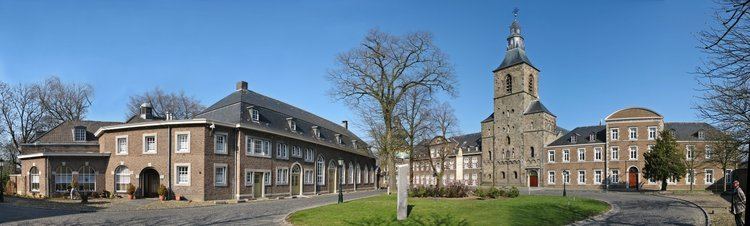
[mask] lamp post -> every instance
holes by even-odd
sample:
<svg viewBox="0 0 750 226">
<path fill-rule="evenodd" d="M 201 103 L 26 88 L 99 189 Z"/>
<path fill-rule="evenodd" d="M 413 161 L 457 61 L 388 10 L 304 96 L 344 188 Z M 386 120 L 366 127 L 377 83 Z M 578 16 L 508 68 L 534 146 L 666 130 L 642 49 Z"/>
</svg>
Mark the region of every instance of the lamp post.
<svg viewBox="0 0 750 226">
<path fill-rule="evenodd" d="M 567 196 L 566 185 L 568 183 L 567 180 L 569 180 L 569 173 L 568 171 L 564 171 L 563 173 L 564 175 L 563 182 L 564 188 L 563 193 L 563 197 L 566 197 Z"/>
<path fill-rule="evenodd" d="M 4 184 L 2 179 L 4 178 L 4 167 L 5 163 L 3 159 L 0 159 L 0 203 L 4 202 Z"/>
<path fill-rule="evenodd" d="M 341 203 L 343 203 L 343 190 L 342 186 L 343 186 L 341 182 L 341 178 L 338 178 L 339 188 L 338 201 L 339 205 Z M 339 167 L 341 170 L 341 172 L 343 172 L 344 159 L 343 161 L 343 159 L 339 157 L 338 162 Z M 340 176 L 341 174 L 341 173 L 339 174 Z"/>
</svg>

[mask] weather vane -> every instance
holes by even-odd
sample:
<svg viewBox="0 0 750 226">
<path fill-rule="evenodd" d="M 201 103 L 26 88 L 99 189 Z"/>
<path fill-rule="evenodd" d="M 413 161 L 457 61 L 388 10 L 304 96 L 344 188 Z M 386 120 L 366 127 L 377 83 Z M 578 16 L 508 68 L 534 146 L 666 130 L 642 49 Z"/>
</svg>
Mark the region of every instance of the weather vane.
<svg viewBox="0 0 750 226">
<path fill-rule="evenodd" d="M 515 8 L 514 8 L 513 12 L 514 18 L 517 18 L 519 10 L 517 7 Z"/>
</svg>

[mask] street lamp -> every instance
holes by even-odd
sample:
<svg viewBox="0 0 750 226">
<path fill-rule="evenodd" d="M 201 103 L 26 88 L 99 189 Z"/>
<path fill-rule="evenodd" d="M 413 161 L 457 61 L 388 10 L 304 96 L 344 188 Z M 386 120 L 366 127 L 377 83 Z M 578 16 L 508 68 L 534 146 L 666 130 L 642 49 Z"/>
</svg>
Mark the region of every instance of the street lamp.
<svg viewBox="0 0 750 226">
<path fill-rule="evenodd" d="M 569 173 L 568 171 L 564 171 L 563 173 L 564 175 L 563 182 L 564 188 L 563 193 L 563 197 L 566 197 L 567 195 L 566 187 L 567 181 L 568 179 L 569 181 Z"/>
<path fill-rule="evenodd" d="M 0 203 L 4 202 L 4 184 L 2 179 L 4 178 L 4 167 L 5 163 L 3 159 L 0 159 Z"/>
<path fill-rule="evenodd" d="M 341 203 L 343 203 L 343 190 L 342 186 L 343 186 L 341 182 L 341 178 L 340 177 L 338 181 L 339 183 L 339 188 L 338 201 L 339 205 Z M 344 160 L 340 157 L 339 156 L 338 163 L 339 167 L 341 170 L 341 172 L 343 172 Z M 340 176 L 343 174 L 339 173 Z"/>
</svg>

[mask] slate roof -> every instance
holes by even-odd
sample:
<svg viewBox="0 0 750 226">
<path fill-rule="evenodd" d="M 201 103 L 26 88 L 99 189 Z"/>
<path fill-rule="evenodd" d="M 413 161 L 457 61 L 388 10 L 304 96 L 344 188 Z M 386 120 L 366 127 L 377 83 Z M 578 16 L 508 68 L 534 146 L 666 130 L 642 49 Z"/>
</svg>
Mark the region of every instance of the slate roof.
<svg viewBox="0 0 750 226">
<path fill-rule="evenodd" d="M 153 116 L 153 118 L 148 119 L 144 119 L 140 117 L 141 116 L 137 114 L 132 116 L 124 123 L 136 123 L 147 122 L 158 121 L 162 121 L 166 120 L 166 118 L 157 116 Z"/>
<path fill-rule="evenodd" d="M 555 117 L 557 117 L 547 109 L 539 100 L 535 100 L 528 106 L 524 113 L 525 115 L 528 114 L 541 113 L 541 112 L 549 114 Z"/>
<path fill-rule="evenodd" d="M 666 129 L 673 130 L 677 140 L 682 141 L 699 141 L 698 132 L 702 130 L 704 131 L 706 136 L 708 136 L 709 132 L 718 131 L 716 128 L 707 123 L 699 122 L 666 122 L 665 125 Z"/>
<path fill-rule="evenodd" d="M 371 157 L 372 153 L 368 150 L 364 151 L 367 144 L 349 130 L 338 124 L 296 107 L 275 99 L 260 94 L 250 90 L 242 89 L 232 93 L 215 103 L 199 114 L 194 118 L 203 118 L 228 123 L 241 123 L 248 126 L 289 133 L 291 137 L 298 136 L 302 136 L 312 139 L 319 139 L 314 137 L 313 126 L 317 126 L 321 136 L 320 140 L 331 142 L 335 142 L 335 134 L 340 134 L 345 147 L 353 147 L 351 140 L 356 140 L 360 146 L 354 153 Z M 252 108 L 258 110 L 260 117 L 259 123 L 251 122 L 249 114 L 248 108 Z M 288 118 L 292 118 L 296 124 L 297 130 L 291 132 L 288 123 Z"/>
<path fill-rule="evenodd" d="M 483 122 L 481 123 L 490 122 L 494 120 L 494 113 L 490 114 L 487 118 L 480 122 Z"/>
<path fill-rule="evenodd" d="M 42 144 L 98 144 L 98 138 L 94 134 L 100 127 L 119 124 L 123 122 L 91 121 L 87 121 L 67 121 L 60 124 L 48 131 L 44 133 L 31 142 L 29 143 Z M 86 142 L 74 141 L 73 129 L 79 126 L 82 126 L 86 128 Z"/>
<path fill-rule="evenodd" d="M 525 63 L 534 68 L 538 70 L 531 62 L 528 58 L 525 52 L 526 51 L 521 48 L 512 48 L 514 49 L 507 50 L 505 54 L 504 58 L 501 64 L 494 70 L 492 71 L 494 72 L 516 65 L 523 63 Z"/>
<path fill-rule="evenodd" d="M 481 153 L 481 135 L 480 131 L 475 133 L 467 134 L 464 135 L 451 137 L 450 140 L 454 141 L 459 143 L 459 147 L 468 150 L 464 153 L 472 153 L 476 152 Z"/>
<path fill-rule="evenodd" d="M 573 144 L 599 143 L 603 143 L 606 142 L 606 126 L 602 125 L 597 126 L 590 126 L 578 127 L 567 133 L 551 143 L 547 146 L 575 145 Z M 571 136 L 576 136 L 576 142 L 574 143 L 571 142 Z M 593 141 L 589 139 L 589 135 L 595 134 Z"/>
</svg>

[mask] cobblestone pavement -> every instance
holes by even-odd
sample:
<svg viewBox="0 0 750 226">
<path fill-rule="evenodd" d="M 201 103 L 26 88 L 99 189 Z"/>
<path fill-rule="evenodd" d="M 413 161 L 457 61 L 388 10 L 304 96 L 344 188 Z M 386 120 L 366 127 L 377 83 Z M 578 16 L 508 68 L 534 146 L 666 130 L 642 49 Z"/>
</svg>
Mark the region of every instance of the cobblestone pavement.
<svg viewBox="0 0 750 226">
<path fill-rule="evenodd" d="M 711 221 L 711 225 L 731 225 L 735 224 L 734 217 L 730 212 L 731 202 L 731 196 L 722 196 L 708 192 L 693 192 L 691 193 L 682 193 L 668 194 L 668 196 L 690 201 L 700 206 L 708 212 Z"/>
<path fill-rule="evenodd" d="M 612 191 L 605 193 L 597 191 L 568 191 L 568 196 L 591 198 L 606 201 L 614 205 L 613 211 L 607 214 L 589 220 L 577 225 L 705 225 L 705 217 L 701 209 L 690 203 L 672 198 L 655 195 L 649 193 L 627 192 L 614 192 Z M 537 191 L 532 191 L 531 194 L 550 195 L 562 195 L 562 190 L 541 190 Z M 527 190 L 522 192 L 527 192 L 521 194 L 528 194 Z"/>
<path fill-rule="evenodd" d="M 338 200 L 336 195 L 324 195 L 306 198 L 258 201 L 254 202 L 179 209 L 144 210 L 117 212 L 98 212 L 82 213 L 75 211 L 51 210 L 12 206 L 7 204 L 0 204 L 0 221 L 4 225 L 197 225 L 213 224 L 228 225 L 278 225 L 283 223 L 283 218 L 288 214 L 297 210 L 327 204 L 334 203 Z M 382 194 L 382 191 L 364 191 L 345 194 L 345 200 Z"/>
</svg>

